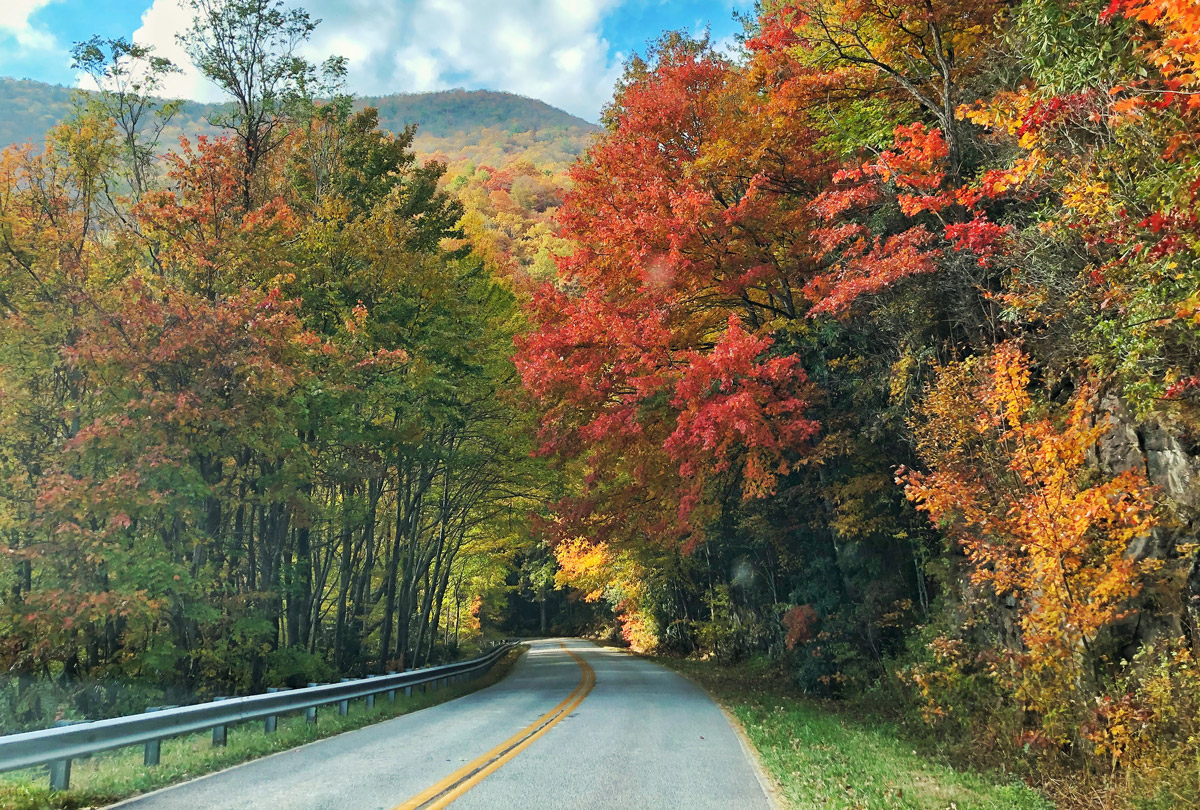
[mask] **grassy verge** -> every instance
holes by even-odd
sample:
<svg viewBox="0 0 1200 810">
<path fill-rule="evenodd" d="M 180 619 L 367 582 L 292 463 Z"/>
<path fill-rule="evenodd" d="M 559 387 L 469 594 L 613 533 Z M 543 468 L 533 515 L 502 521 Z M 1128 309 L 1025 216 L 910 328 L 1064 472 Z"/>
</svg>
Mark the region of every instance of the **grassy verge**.
<svg viewBox="0 0 1200 810">
<path fill-rule="evenodd" d="M 269 735 L 263 731 L 261 720 L 229 728 L 226 747 L 212 747 L 210 733 L 188 735 L 162 741 L 160 765 L 152 768 L 144 767 L 142 746 L 123 749 L 72 763 L 71 790 L 52 793 L 48 788 L 48 773 L 44 767 L 0 775 L 0 808 L 7 810 L 69 810 L 103 805 L 220 770 L 250 760 L 389 719 L 456 698 L 497 682 L 508 673 L 525 648 L 511 651 L 481 679 L 426 693 L 415 693 L 406 699 L 401 691 L 394 703 L 379 695 L 374 708 L 368 711 L 364 701 L 354 701 L 347 716 L 338 716 L 334 706 L 321 709 L 316 725 L 306 723 L 303 715 L 279 717 L 277 731 Z"/>
<path fill-rule="evenodd" d="M 1052 810 L 1053 805 L 1035 791 L 1016 781 L 954 768 L 930 753 L 920 753 L 891 724 L 853 717 L 842 707 L 829 706 L 795 694 L 764 674 L 747 669 L 725 668 L 705 662 L 663 658 L 656 660 L 701 684 L 739 720 L 765 769 L 779 789 L 780 797 L 788 808 L 832 810 Z"/>
</svg>

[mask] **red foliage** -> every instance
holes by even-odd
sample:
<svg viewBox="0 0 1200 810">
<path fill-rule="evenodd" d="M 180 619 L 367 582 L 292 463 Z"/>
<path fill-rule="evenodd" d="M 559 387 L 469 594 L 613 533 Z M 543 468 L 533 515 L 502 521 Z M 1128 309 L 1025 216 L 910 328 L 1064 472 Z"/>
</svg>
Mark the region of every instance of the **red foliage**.
<svg viewBox="0 0 1200 810">
<path fill-rule="evenodd" d="M 895 128 L 895 148 L 883 151 L 877 160 L 836 172 L 833 185 L 817 196 L 809 207 L 826 224 L 814 231 L 817 258 L 828 264 L 828 271 L 812 279 L 803 291 L 814 302 L 808 314 L 844 314 L 860 296 L 881 292 L 904 278 L 936 272 L 947 247 L 974 254 L 982 267 L 1004 254 L 1012 228 L 991 222 L 979 205 L 1002 196 L 1008 188 L 986 175 L 977 187 L 949 184 L 946 166 L 950 151 L 941 131 L 916 123 Z M 904 216 L 914 220 L 909 229 L 885 236 L 873 236 L 863 221 L 868 220 L 875 209 L 893 199 Z"/>
<path fill-rule="evenodd" d="M 796 646 L 811 640 L 815 635 L 814 631 L 819 620 L 819 617 L 815 609 L 808 605 L 793 606 L 783 614 L 782 621 L 786 630 L 785 643 L 788 650 L 794 650 Z"/>
<path fill-rule="evenodd" d="M 746 498 L 766 495 L 815 432 L 817 425 L 803 415 L 805 378 L 794 358 L 770 358 L 772 340 L 747 325 L 763 318 L 761 307 L 794 307 L 793 287 L 810 276 L 807 211 L 792 199 L 798 184 L 828 176 L 828 164 L 814 159 L 817 133 L 794 125 L 769 152 L 737 144 L 737 138 L 759 136 L 736 107 L 757 95 L 723 59 L 680 45 L 667 47 L 653 71 L 624 89 L 615 107 L 617 124 L 572 172 L 573 187 L 559 215 L 564 235 L 579 247 L 560 263 L 560 284 L 537 291 L 529 307 L 536 329 L 520 341 L 516 362 L 527 389 L 545 408 L 542 452 L 586 465 L 586 491 L 559 506 L 556 530 L 565 536 L 606 537 L 609 528 L 684 543 L 697 538 L 704 521 L 695 518 L 708 477 L 730 474 Z M 761 108 L 756 100 L 756 115 L 784 115 L 783 108 Z M 730 309 L 749 309 L 747 316 L 731 316 Z"/>
<path fill-rule="evenodd" d="M 284 244 L 300 227 L 297 217 L 282 199 L 277 198 L 252 211 L 243 210 L 242 183 L 244 154 L 230 137 L 212 138 L 200 136 L 194 146 L 187 138 L 181 139 L 180 151 L 167 154 L 167 175 L 173 189 L 148 193 L 134 211 L 145 231 L 160 244 L 159 262 L 180 272 L 199 290 L 210 294 L 248 279 L 267 282 L 290 269 Z"/>
</svg>

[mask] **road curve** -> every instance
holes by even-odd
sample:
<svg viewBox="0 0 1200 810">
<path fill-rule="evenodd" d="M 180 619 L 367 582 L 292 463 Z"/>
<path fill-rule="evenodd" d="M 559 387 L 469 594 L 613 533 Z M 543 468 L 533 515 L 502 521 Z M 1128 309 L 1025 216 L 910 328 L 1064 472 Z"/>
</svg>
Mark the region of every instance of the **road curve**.
<svg viewBox="0 0 1200 810">
<path fill-rule="evenodd" d="M 535 640 L 506 680 L 465 697 L 115 805 L 132 810 L 236 810 L 269 807 L 275 810 L 426 810 L 450 806 L 457 810 L 506 810 L 513 808 L 664 808 L 761 810 L 771 806 L 742 742 L 723 713 L 701 689 L 671 671 L 628 654 L 577 640 Z"/>
</svg>

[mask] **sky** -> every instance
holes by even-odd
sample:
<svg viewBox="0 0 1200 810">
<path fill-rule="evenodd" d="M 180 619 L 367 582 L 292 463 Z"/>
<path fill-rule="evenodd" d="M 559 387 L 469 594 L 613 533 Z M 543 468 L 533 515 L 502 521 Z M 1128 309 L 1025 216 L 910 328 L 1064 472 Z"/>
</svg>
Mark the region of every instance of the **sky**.
<svg viewBox="0 0 1200 810">
<path fill-rule="evenodd" d="M 350 90 L 363 96 L 455 88 L 502 90 L 536 98 L 595 122 L 627 58 L 667 30 L 710 31 L 716 42 L 729 42 L 740 27 L 733 18 L 734 10 L 748 10 L 753 0 L 305 0 L 301 5 L 322 22 L 304 54 L 317 61 L 336 53 L 350 59 Z M 0 74 L 72 86 L 79 83 L 68 52 L 73 43 L 93 36 L 124 37 L 149 45 L 185 68 L 184 74 L 172 77 L 165 89 L 169 95 L 203 101 L 219 100 L 219 92 L 198 76 L 175 41 L 175 34 L 187 28 L 192 18 L 188 0 L 3 0 L 5 10 L 0 13 Z"/>
</svg>

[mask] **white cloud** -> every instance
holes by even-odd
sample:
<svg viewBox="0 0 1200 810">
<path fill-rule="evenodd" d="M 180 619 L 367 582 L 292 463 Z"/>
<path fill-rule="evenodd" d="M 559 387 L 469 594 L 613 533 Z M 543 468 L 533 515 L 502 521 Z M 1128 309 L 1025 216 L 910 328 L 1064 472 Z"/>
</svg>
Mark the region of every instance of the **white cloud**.
<svg viewBox="0 0 1200 810">
<path fill-rule="evenodd" d="M 308 57 L 319 60 L 330 54 L 345 55 L 350 61 L 349 86 L 357 93 L 366 95 L 437 90 L 460 86 L 503 90 L 537 98 L 593 121 L 610 96 L 623 59 L 601 35 L 603 16 L 625 0 L 308 0 L 303 4 L 315 18 L 324 18 L 307 50 Z M 192 15 L 186 0 L 153 0 L 133 38 L 136 42 L 155 45 L 157 52 L 186 68 L 184 74 L 170 78 L 164 90 L 169 94 L 208 102 L 220 96 L 189 64 L 174 35 L 190 26 Z M 39 3 L 47 0 L 16 0 L 20 3 Z"/>
<path fill-rule="evenodd" d="M 361 50 L 351 55 L 350 84 L 355 91 L 364 94 L 436 90 L 457 86 L 483 87 L 535 97 L 592 120 L 609 97 L 624 56 L 614 53 L 601 35 L 603 17 L 623 0 L 376 0 L 311 0 L 306 4 L 314 16 L 324 18 L 310 49 L 313 57 L 346 51 L 338 43 L 349 41 L 360 44 Z"/>
<path fill-rule="evenodd" d="M 131 39 L 138 44 L 154 46 L 156 55 L 166 57 L 182 69 L 182 73 L 170 74 L 165 78 L 161 92 L 164 96 L 182 98 L 205 102 L 219 101 L 222 97 L 220 91 L 203 77 L 191 63 L 184 48 L 176 41 L 176 34 L 184 32 L 190 27 L 194 14 L 187 0 L 154 0 L 152 4 L 142 15 L 140 27 L 133 32 Z"/>
<path fill-rule="evenodd" d="M 7 0 L 3 14 L 0 14 L 0 34 L 10 36 L 16 43 L 18 48 L 23 51 L 48 51 L 56 48 L 56 41 L 52 34 L 44 29 L 36 27 L 30 22 L 30 18 L 42 8 L 50 4 L 54 0 Z"/>
</svg>

